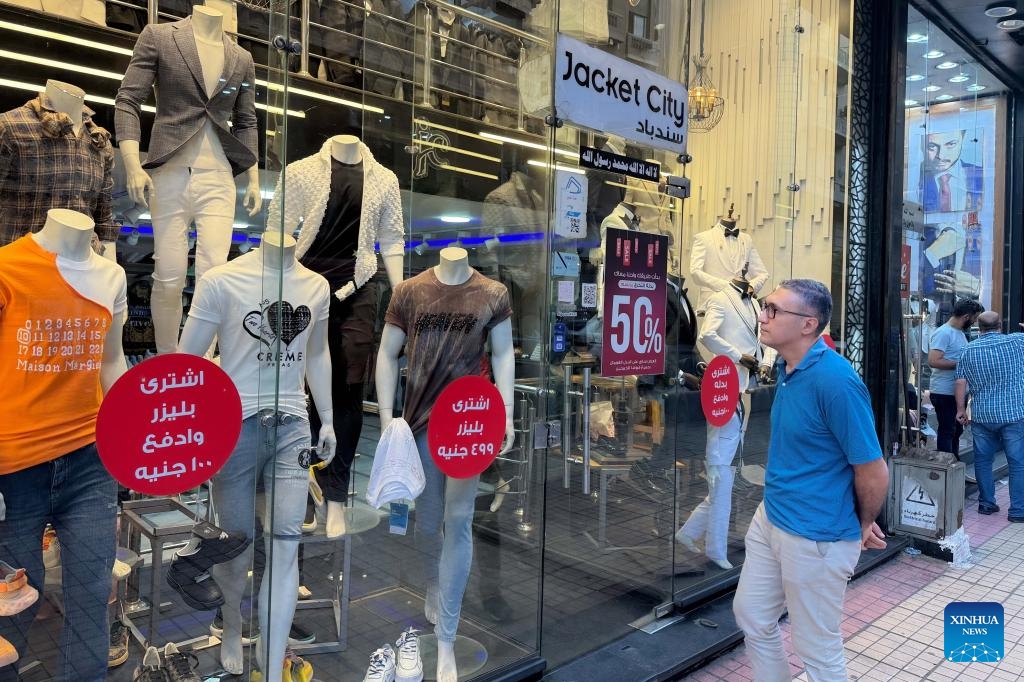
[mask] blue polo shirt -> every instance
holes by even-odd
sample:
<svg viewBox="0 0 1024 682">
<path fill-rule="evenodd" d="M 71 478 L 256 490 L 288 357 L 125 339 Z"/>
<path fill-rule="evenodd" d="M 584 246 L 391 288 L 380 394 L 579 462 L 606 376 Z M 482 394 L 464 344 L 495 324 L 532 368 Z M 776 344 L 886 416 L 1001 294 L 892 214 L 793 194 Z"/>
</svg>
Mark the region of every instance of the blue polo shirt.
<svg viewBox="0 0 1024 682">
<path fill-rule="evenodd" d="M 867 463 L 882 457 L 866 387 L 849 362 L 819 339 L 792 373 L 786 374 L 784 361 L 779 373 L 780 378 L 771 412 L 771 432 L 765 483 L 764 505 L 769 521 L 788 533 L 815 541 L 859 540 L 862 534 L 854 503 L 854 473 L 851 465 Z"/>
</svg>

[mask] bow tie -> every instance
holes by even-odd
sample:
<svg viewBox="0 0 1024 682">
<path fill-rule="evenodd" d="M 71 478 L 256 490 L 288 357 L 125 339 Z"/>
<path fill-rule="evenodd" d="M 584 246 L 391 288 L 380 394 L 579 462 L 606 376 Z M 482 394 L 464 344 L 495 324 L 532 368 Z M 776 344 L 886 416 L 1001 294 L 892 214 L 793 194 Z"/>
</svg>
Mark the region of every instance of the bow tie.
<svg viewBox="0 0 1024 682">
<path fill-rule="evenodd" d="M 739 234 L 739 230 L 738 226 L 732 228 L 724 227 L 724 233 L 726 237 L 736 238 Z"/>
</svg>

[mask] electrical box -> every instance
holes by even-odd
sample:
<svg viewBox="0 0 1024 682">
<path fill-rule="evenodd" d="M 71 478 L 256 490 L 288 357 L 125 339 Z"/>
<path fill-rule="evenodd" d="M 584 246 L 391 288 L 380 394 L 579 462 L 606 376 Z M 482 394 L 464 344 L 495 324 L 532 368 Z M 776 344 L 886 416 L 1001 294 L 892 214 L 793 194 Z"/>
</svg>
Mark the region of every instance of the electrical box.
<svg viewBox="0 0 1024 682">
<path fill-rule="evenodd" d="M 965 468 L 963 462 L 944 463 L 897 457 L 891 460 L 891 486 L 893 493 L 890 506 L 889 531 L 929 540 L 937 540 L 952 535 L 962 526 L 965 494 Z"/>
</svg>

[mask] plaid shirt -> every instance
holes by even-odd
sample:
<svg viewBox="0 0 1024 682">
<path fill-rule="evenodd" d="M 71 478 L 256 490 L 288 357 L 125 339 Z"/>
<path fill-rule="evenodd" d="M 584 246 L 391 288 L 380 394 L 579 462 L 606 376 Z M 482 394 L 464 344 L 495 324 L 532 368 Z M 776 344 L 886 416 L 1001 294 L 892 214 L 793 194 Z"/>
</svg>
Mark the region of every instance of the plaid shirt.
<svg viewBox="0 0 1024 682">
<path fill-rule="evenodd" d="M 996 332 L 988 332 L 968 344 L 964 350 L 955 370 L 956 379 L 966 379 L 972 400 L 972 420 L 984 424 L 1005 424 L 1024 420 L 1024 332 L 1006 335 Z"/>
<path fill-rule="evenodd" d="M 109 132 L 92 122 L 93 111 L 84 107 L 82 129 L 75 135 L 70 117 L 53 109 L 44 92 L 18 109 L 0 114 L 0 246 L 11 243 L 27 233 L 39 231 L 45 222 L 47 210 L 54 208 L 71 209 L 90 216 L 95 221 L 95 230 L 102 241 L 116 241 L 119 230 L 111 216 L 111 196 L 114 156 Z"/>
</svg>

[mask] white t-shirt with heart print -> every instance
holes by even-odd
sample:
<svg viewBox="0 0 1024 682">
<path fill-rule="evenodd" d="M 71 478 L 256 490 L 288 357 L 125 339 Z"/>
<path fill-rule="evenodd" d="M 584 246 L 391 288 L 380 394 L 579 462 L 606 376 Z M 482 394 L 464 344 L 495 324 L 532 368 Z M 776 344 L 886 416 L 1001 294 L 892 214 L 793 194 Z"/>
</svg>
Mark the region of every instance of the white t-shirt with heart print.
<svg viewBox="0 0 1024 682">
<path fill-rule="evenodd" d="M 241 397 L 243 418 L 250 417 L 260 410 L 274 407 L 278 366 L 280 370 L 278 410 L 283 413 L 306 416 L 305 371 L 310 331 L 315 321 L 327 321 L 331 296 L 326 278 L 296 262 L 286 265 L 282 278 L 280 271 L 264 267 L 258 248 L 206 272 L 198 282 L 189 313 L 190 317 L 216 324 L 222 369 L 231 377 Z"/>
</svg>

